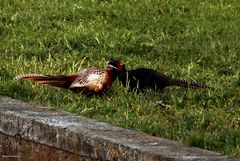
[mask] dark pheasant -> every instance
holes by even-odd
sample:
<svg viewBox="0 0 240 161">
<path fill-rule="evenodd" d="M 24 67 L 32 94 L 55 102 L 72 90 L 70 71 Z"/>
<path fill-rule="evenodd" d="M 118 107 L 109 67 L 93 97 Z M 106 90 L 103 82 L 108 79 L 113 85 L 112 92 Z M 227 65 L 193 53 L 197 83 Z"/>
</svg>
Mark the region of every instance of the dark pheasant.
<svg viewBox="0 0 240 161">
<path fill-rule="evenodd" d="M 100 94 L 104 92 L 112 86 L 112 84 L 116 79 L 122 69 L 122 64 L 120 61 L 116 60 L 111 60 L 104 69 L 99 69 L 94 67 L 90 68 L 87 68 L 82 70 L 78 73 L 67 75 L 53 75 L 31 74 L 26 74 L 20 75 L 14 78 L 14 80 L 28 80 L 35 81 L 40 84 L 45 84 L 51 86 L 67 89 L 71 90 L 71 91 L 83 94 Z"/>
<path fill-rule="evenodd" d="M 134 90 L 141 91 L 147 88 L 149 88 L 157 90 L 161 90 L 168 86 L 176 86 L 188 88 L 211 88 L 201 83 L 196 82 L 192 81 L 189 82 L 185 80 L 178 79 L 172 78 L 156 70 L 145 68 L 139 68 L 132 70 L 127 71 L 124 64 L 123 68 L 119 74 L 118 79 L 122 84 L 122 85 L 126 87 L 129 86 L 130 91 Z"/>
</svg>

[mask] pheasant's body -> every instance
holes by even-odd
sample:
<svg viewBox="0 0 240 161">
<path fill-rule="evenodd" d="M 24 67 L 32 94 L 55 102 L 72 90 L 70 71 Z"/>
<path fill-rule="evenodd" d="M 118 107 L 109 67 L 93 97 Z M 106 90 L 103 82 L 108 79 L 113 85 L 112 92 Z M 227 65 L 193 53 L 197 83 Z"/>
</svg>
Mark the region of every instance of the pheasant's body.
<svg viewBox="0 0 240 161">
<path fill-rule="evenodd" d="M 119 81 L 125 86 L 129 86 L 130 90 L 132 90 L 136 89 L 142 91 L 142 90 L 147 88 L 156 89 L 156 90 L 160 89 L 160 90 L 168 86 L 177 86 L 189 88 L 209 88 L 209 87 L 203 84 L 196 82 L 188 82 L 185 80 L 183 80 L 172 78 L 158 71 L 146 68 L 136 68 L 138 69 L 126 71 L 124 68 L 118 77 Z"/>
<path fill-rule="evenodd" d="M 103 69 L 99 69 L 94 67 L 92 68 L 87 68 L 80 71 L 79 73 L 67 75 L 54 75 L 30 74 L 25 74 L 15 77 L 15 80 L 30 80 L 38 82 L 40 84 L 45 84 L 51 86 L 58 87 L 71 90 L 71 91 L 83 94 L 100 94 L 104 92 L 109 89 L 112 85 L 112 83 L 116 80 L 119 70 L 118 71 L 118 66 L 116 67 L 111 64 L 110 63 Z M 117 65 L 121 65 L 119 61 L 118 60 Z"/>
</svg>

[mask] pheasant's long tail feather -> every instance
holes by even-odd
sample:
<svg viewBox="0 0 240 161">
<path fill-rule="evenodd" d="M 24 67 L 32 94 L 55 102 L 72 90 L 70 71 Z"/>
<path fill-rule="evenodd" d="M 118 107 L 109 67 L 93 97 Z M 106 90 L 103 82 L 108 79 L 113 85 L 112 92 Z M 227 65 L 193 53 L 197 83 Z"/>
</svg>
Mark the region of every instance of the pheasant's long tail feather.
<svg viewBox="0 0 240 161">
<path fill-rule="evenodd" d="M 50 75 L 34 74 L 22 74 L 24 75 L 20 75 L 14 78 L 14 81 L 21 80 L 28 80 L 35 81 L 40 84 L 44 84 L 57 87 L 65 88 L 67 89 L 75 79 L 76 79 L 77 75 L 56 75 L 54 76 Z"/>
<path fill-rule="evenodd" d="M 185 80 L 175 79 L 172 78 L 170 81 L 170 85 L 173 85 L 182 87 L 195 89 L 200 88 L 206 89 L 210 89 L 212 88 L 204 84 L 197 82 L 193 81 L 189 81 L 189 82 Z"/>
</svg>

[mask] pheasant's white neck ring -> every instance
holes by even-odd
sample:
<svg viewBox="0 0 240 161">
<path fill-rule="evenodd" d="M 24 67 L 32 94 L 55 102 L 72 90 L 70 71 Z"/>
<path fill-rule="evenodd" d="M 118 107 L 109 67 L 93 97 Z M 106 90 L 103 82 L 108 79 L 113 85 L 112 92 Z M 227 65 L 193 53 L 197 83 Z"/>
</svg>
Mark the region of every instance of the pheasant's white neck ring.
<svg viewBox="0 0 240 161">
<path fill-rule="evenodd" d="M 118 70 L 118 68 L 112 65 L 108 64 L 107 67 L 110 67 L 115 69 Z"/>
</svg>

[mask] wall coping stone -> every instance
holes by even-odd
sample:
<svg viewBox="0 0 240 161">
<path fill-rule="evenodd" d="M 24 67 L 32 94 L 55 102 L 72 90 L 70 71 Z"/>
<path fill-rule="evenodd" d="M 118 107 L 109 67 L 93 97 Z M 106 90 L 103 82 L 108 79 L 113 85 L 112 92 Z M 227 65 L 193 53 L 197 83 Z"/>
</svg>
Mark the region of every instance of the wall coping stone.
<svg viewBox="0 0 240 161">
<path fill-rule="evenodd" d="M 7 97 L 4 96 L 0 96 L 0 132 L 11 136 L 15 136 L 41 144 L 71 152 L 85 157 L 102 160 L 137 161 L 152 161 L 156 160 L 171 161 L 233 161 L 240 161 L 239 159 L 230 157 L 222 154 L 194 147 L 192 147 L 163 138 L 151 136 L 144 133 L 122 128 L 108 124 L 109 123 L 100 122 L 84 117 L 60 110 L 47 108 Z"/>
</svg>

